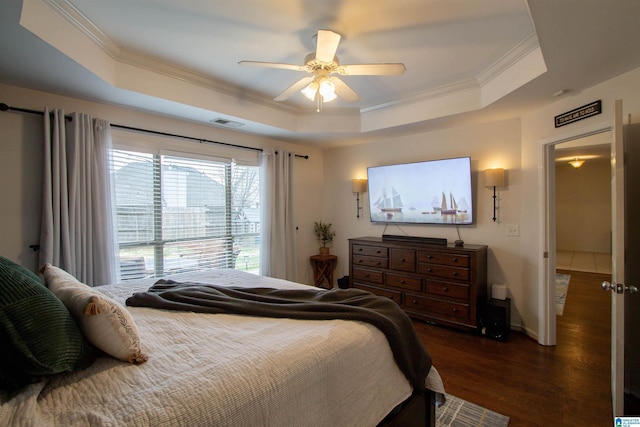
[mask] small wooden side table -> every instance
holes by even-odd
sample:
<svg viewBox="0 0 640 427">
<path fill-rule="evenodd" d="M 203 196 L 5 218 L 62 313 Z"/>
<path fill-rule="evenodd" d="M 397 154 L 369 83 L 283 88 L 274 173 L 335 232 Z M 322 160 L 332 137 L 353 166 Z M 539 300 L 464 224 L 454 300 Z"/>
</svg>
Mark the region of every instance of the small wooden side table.
<svg viewBox="0 0 640 427">
<path fill-rule="evenodd" d="M 321 287 L 329 289 L 333 289 L 333 272 L 337 263 L 337 256 L 328 254 L 330 255 L 313 255 L 309 258 L 313 268 L 314 278 L 314 285 L 317 287 Z"/>
</svg>

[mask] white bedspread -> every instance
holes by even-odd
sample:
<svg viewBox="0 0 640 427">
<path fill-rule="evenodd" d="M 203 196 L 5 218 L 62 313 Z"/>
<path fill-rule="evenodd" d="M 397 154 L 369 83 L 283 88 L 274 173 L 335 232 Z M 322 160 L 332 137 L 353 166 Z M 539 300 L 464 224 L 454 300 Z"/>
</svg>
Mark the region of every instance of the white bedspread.
<svg viewBox="0 0 640 427">
<path fill-rule="evenodd" d="M 145 308 L 128 307 L 137 324 L 144 350 L 149 356 L 148 362 L 138 366 L 103 357 L 86 370 L 56 377 L 48 381 L 30 385 L 16 396 L 3 396 L 0 408 L 0 425 L 38 426 L 374 426 L 393 408 L 412 394 L 409 383 L 396 365 L 384 335 L 373 326 L 359 322 L 338 320 L 322 321 L 259 318 L 246 316 L 174 312 Z M 296 288 L 306 286 L 231 270 L 216 270 L 191 280 L 229 286 Z M 156 279 L 137 285 L 109 285 L 98 289 L 122 302 L 135 291 L 146 290 Z"/>
</svg>

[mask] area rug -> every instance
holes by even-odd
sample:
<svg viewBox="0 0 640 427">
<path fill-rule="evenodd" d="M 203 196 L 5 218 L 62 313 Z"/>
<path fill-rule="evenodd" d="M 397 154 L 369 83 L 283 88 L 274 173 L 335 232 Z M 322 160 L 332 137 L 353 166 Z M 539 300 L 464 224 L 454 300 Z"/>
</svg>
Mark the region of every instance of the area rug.
<svg viewBox="0 0 640 427">
<path fill-rule="evenodd" d="M 566 298 L 569 284 L 571 276 L 567 274 L 558 274 L 557 272 L 556 277 L 556 314 L 560 316 L 563 315 Z"/>
<path fill-rule="evenodd" d="M 509 417 L 505 416 L 451 395 L 447 394 L 445 403 L 440 407 L 436 409 L 436 427 L 506 427 L 509 423 Z"/>
</svg>

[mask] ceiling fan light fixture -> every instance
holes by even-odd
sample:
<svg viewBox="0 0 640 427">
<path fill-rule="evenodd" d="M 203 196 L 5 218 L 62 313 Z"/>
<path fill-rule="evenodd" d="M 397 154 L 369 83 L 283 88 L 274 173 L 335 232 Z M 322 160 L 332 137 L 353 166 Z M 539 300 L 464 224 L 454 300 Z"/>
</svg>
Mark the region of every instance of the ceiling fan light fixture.
<svg viewBox="0 0 640 427">
<path fill-rule="evenodd" d="M 301 91 L 302 94 L 307 98 L 312 101 L 314 101 L 316 97 L 316 95 L 318 91 L 318 86 L 319 86 L 316 80 L 314 80 L 308 85 L 303 89 Z"/>
<path fill-rule="evenodd" d="M 319 91 L 322 97 L 324 102 L 329 102 L 336 99 L 337 95 L 335 93 L 335 84 L 327 79 L 324 79 L 319 86 Z"/>
<path fill-rule="evenodd" d="M 319 112 L 324 102 L 330 102 L 339 96 L 348 103 L 357 102 L 361 98 L 346 83 L 336 76 L 330 76 L 337 73 L 341 75 L 350 76 L 364 75 L 371 76 L 381 76 L 402 75 L 406 70 L 405 64 L 399 63 L 354 64 L 341 65 L 336 54 L 342 35 L 329 30 L 319 30 L 315 36 L 316 51 L 305 56 L 304 65 L 298 65 L 282 63 L 251 61 L 242 60 L 237 63 L 240 65 L 283 69 L 306 72 L 313 75 L 300 79 L 273 99 L 277 101 L 285 101 L 300 90 L 306 98 L 317 103 L 317 111 Z"/>
</svg>

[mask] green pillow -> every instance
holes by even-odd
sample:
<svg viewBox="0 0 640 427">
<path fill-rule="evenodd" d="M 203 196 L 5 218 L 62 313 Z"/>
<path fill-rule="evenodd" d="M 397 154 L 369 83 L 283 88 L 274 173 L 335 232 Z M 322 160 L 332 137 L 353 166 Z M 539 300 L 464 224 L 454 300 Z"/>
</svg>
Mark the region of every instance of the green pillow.
<svg viewBox="0 0 640 427">
<path fill-rule="evenodd" d="M 25 268 L 5 258 L 0 258 L 0 390 L 12 390 L 33 382 L 39 381 L 42 377 L 83 368 L 91 364 L 94 357 L 94 349 L 85 339 L 65 306 L 44 284 L 37 275 Z"/>
</svg>

